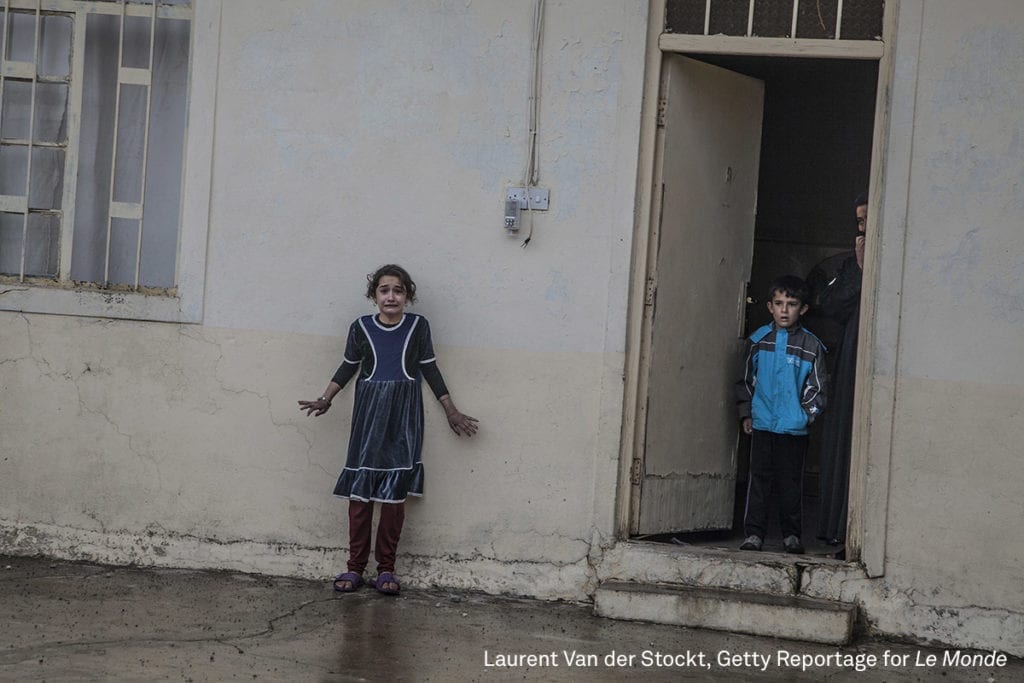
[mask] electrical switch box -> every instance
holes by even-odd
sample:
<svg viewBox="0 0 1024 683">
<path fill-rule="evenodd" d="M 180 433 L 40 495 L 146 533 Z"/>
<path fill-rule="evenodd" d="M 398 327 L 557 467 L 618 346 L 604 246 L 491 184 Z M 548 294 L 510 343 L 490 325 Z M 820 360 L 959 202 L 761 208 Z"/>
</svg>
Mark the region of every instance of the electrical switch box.
<svg viewBox="0 0 1024 683">
<path fill-rule="evenodd" d="M 531 188 L 517 187 L 511 187 L 507 189 L 506 201 L 516 201 L 521 210 L 525 210 L 544 211 L 548 209 L 549 201 L 549 190 L 544 188 L 530 187 Z M 527 206 L 527 194 L 531 205 Z"/>
</svg>

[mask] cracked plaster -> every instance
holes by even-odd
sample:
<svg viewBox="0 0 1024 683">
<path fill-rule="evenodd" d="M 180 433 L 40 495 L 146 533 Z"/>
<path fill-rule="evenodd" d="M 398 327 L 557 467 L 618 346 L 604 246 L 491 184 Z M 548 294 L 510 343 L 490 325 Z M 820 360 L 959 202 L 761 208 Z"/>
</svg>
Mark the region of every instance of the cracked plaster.
<svg viewBox="0 0 1024 683">
<path fill-rule="evenodd" d="M 329 495 L 347 440 L 352 391 L 342 394 L 326 417 L 309 418 L 298 411 L 296 400 L 321 389 L 339 361 L 342 339 L 187 326 L 0 313 L 16 324 L 0 325 L 0 344 L 10 337 L 11 361 L 0 366 L 0 381 L 23 397 L 0 414 L 8 438 L 0 446 L 4 459 L 0 490 L 3 548 L 8 552 L 155 566 L 219 567 L 310 578 L 334 574 L 345 555 L 344 503 Z M 531 367 L 529 376 L 482 371 L 508 388 L 507 398 L 484 399 L 484 389 L 468 379 L 493 364 L 490 352 L 459 348 L 459 363 L 445 373 L 465 410 L 480 417 L 485 430 L 472 440 L 457 439 L 445 429 L 439 407 L 427 405 L 427 495 L 412 502 L 402 547 L 410 581 L 473 586 L 487 591 L 584 600 L 595 583 L 591 542 L 608 534 L 591 523 L 593 512 L 610 521 L 612 500 L 567 510 L 568 501 L 587 500 L 600 479 L 582 452 L 600 452 L 600 460 L 615 463 L 615 450 L 599 416 L 618 407 L 617 401 L 585 391 L 592 384 L 617 388 L 621 356 L 604 359 L 583 354 L 504 354 L 514 368 Z M 76 483 L 70 495 L 42 499 L 37 492 L 59 489 L 69 479 Z M 452 355 L 445 347 L 437 347 L 443 368 Z M 525 407 L 516 398 L 526 392 L 536 399 Z M 523 435 L 547 431 L 548 437 L 523 440 Z M 544 382 L 532 383 L 534 374 L 547 376 Z"/>
</svg>

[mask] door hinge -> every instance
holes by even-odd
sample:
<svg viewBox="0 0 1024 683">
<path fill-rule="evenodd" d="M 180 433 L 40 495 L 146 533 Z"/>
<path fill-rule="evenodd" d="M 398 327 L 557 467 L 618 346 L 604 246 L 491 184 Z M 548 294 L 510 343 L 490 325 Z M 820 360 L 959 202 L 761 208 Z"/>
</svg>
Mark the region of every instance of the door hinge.
<svg viewBox="0 0 1024 683">
<path fill-rule="evenodd" d="M 635 457 L 632 462 L 630 477 L 631 485 L 638 485 L 641 483 L 642 475 L 642 461 L 639 457 Z"/>
<path fill-rule="evenodd" d="M 644 304 L 647 308 L 653 306 L 656 290 L 656 285 L 653 277 L 648 277 L 645 282 Z"/>
<path fill-rule="evenodd" d="M 742 279 L 739 286 L 739 296 L 737 316 L 738 320 L 737 338 L 742 339 L 746 337 L 748 310 L 749 306 L 754 303 L 753 299 L 749 296 L 750 282 Z"/>
<path fill-rule="evenodd" d="M 665 120 L 668 104 L 668 100 L 664 98 L 659 98 L 656 119 L 656 126 L 662 129 L 665 125 Z"/>
</svg>

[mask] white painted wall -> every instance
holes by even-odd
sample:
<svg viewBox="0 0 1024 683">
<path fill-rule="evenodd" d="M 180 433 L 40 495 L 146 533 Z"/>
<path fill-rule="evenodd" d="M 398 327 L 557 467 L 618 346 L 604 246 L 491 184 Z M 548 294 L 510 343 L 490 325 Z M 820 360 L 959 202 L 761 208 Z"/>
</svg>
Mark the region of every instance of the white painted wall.
<svg viewBox="0 0 1024 683">
<path fill-rule="evenodd" d="M 386 261 L 404 264 L 420 285 L 418 311 L 430 318 L 442 369 L 461 409 L 481 420 L 481 434 L 469 441 L 449 433 L 439 407 L 429 400 L 425 498 L 410 503 L 398 569 L 410 582 L 436 582 L 551 597 L 586 597 L 592 539 L 611 535 L 621 409 L 621 385 L 647 6 L 642 0 L 547 2 L 539 140 L 541 183 L 551 191 L 551 209 L 535 217 L 535 236 L 526 250 L 502 231 L 505 187 L 520 184 L 525 164 L 532 2 L 364 2 L 198 0 L 197 15 L 221 10 L 215 98 L 208 250 L 203 325 L 176 325 L 0 312 L 0 434 L 0 547 L 9 552 L 42 552 L 107 561 L 206 566 L 324 577 L 342 567 L 347 543 L 346 503 L 330 496 L 347 443 L 352 387 L 327 416 L 315 420 L 298 413 L 296 399 L 317 397 L 339 364 L 349 321 L 369 311 L 364 275 Z M 213 22 L 198 21 L 197 41 L 213 40 Z"/>
<path fill-rule="evenodd" d="M 894 109 L 903 113 L 913 106 L 913 127 L 896 115 L 893 129 L 910 132 L 909 139 L 893 136 L 909 162 L 889 170 L 886 192 L 904 199 L 902 207 L 886 198 L 880 308 L 900 314 L 897 344 L 875 350 L 882 367 L 895 360 L 895 403 L 885 569 L 887 581 L 918 605 L 934 608 L 991 608 L 1024 614 L 1024 585 L 1019 576 L 1024 554 L 1024 505 L 1018 472 L 1024 439 L 1024 366 L 1020 352 L 1024 327 L 1024 265 L 1022 261 L 1024 201 L 1020 186 L 1024 170 L 1024 4 L 1010 0 L 903 2 L 900 31 L 908 52 L 896 72 Z M 895 280 L 892 258 L 902 259 L 902 277 Z"/>
</svg>

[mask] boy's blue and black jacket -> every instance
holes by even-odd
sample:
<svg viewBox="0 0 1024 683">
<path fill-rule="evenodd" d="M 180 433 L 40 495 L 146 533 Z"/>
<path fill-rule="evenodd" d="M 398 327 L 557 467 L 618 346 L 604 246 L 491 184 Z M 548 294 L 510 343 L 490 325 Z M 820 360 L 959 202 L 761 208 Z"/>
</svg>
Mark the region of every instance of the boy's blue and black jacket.
<svg viewBox="0 0 1024 683">
<path fill-rule="evenodd" d="M 784 329 L 769 324 L 760 328 L 749 338 L 745 356 L 743 378 L 735 385 L 740 419 L 752 417 L 753 429 L 783 434 L 807 435 L 809 426 L 825 408 L 827 376 L 824 346 L 816 336 L 800 326 Z"/>
</svg>

